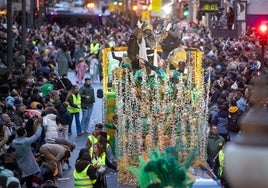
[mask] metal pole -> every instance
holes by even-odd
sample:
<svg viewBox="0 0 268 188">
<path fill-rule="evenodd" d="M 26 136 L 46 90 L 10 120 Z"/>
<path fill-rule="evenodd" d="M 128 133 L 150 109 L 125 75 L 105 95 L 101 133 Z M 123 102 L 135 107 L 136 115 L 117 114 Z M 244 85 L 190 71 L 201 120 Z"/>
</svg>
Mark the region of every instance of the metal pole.
<svg viewBox="0 0 268 188">
<path fill-rule="evenodd" d="M 33 20 L 34 10 L 34 3 L 35 5 L 34 0 L 30 0 L 30 8 L 28 16 L 29 16 L 28 20 L 29 22 L 28 26 L 31 27 L 34 23 L 33 24 L 34 20 L 33 22 L 34 18 Z"/>
<path fill-rule="evenodd" d="M 13 38 L 12 34 L 13 36 L 12 27 L 12 0 L 8 0 L 7 3 L 7 66 L 9 71 L 13 70 L 12 69 L 12 61 L 13 57 L 12 46 Z"/>
<path fill-rule="evenodd" d="M 22 46 L 21 50 L 23 54 L 24 54 L 26 46 L 26 28 L 27 30 L 26 21 L 26 0 L 22 0 Z"/>
<path fill-rule="evenodd" d="M 129 9 L 131 16 L 131 26 L 133 29 L 134 25 L 134 13 L 135 13 L 133 9 L 133 0 L 131 0 L 130 4 Z"/>
</svg>

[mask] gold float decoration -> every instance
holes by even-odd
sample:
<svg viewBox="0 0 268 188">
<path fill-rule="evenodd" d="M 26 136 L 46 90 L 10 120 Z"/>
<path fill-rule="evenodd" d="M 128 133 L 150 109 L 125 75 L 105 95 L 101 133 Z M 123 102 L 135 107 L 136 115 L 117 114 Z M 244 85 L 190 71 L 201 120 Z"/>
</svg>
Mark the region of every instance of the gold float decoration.
<svg viewBox="0 0 268 188">
<path fill-rule="evenodd" d="M 162 152 L 168 146 L 183 145 L 183 157 L 191 152 L 189 151 L 198 150 L 198 155 L 197 160 L 202 162 L 206 160 L 207 117 L 207 104 L 204 108 L 204 101 L 208 102 L 209 83 L 204 88 L 204 78 L 202 66 L 202 52 L 196 49 L 185 49 L 181 48 L 176 51 L 175 55 L 169 57 L 170 63 L 174 65 L 182 60 L 186 62 L 186 67 L 188 71 L 185 75 L 179 77 L 178 83 L 174 84 L 168 81 L 161 82 L 158 77 L 154 77 L 154 88 L 150 87 L 149 79 L 145 74 L 142 79 L 140 88 L 136 88 L 134 80 L 133 73 L 120 68 L 116 72 L 117 76 L 113 76 L 112 87 L 108 89 L 107 82 L 108 78 L 107 69 L 109 61 L 107 53 L 109 53 L 110 49 L 103 49 L 103 73 L 104 77 L 103 82 L 105 92 L 112 90 L 115 94 L 115 112 L 118 116 L 119 121 L 118 126 L 116 153 L 117 159 L 119 165 L 118 180 L 120 183 L 134 185 L 135 180 L 132 174 L 125 168 L 129 166 L 137 166 L 139 156 L 148 157 L 148 150 L 158 147 Z M 177 91 L 176 96 L 169 91 L 174 89 Z M 121 50 L 126 51 L 126 48 L 115 48 L 115 50 Z M 105 98 L 107 105 L 113 104 Z M 173 71 L 168 69 L 165 71 Z"/>
</svg>

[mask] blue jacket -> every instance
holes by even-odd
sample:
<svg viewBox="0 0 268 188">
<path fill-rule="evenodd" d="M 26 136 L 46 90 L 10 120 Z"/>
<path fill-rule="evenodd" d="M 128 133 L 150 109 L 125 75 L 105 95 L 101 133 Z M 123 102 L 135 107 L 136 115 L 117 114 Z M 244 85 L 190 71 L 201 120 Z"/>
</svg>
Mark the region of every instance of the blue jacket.
<svg viewBox="0 0 268 188">
<path fill-rule="evenodd" d="M 33 154 L 31 144 L 38 139 L 41 135 L 42 130 L 42 126 L 39 125 L 34 135 L 30 137 L 16 137 L 12 142 L 12 147 L 14 147 L 16 151 L 17 157 L 17 162 L 19 166 L 19 167 L 22 171 L 22 177 L 26 177 L 34 174 L 40 172 L 40 169 L 38 164 L 37 163 Z"/>
</svg>

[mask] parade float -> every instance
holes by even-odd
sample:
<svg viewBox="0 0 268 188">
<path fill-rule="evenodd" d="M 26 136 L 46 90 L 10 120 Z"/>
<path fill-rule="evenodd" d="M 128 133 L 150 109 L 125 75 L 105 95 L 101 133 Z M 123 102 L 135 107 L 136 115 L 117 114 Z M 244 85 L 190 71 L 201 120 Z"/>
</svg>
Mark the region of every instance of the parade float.
<svg viewBox="0 0 268 188">
<path fill-rule="evenodd" d="M 127 70 L 118 66 L 119 62 L 115 61 L 111 55 L 111 48 L 107 48 L 102 51 L 103 55 L 103 77 L 104 99 L 104 115 L 106 123 L 111 123 L 114 114 L 118 115 L 118 123 L 116 131 L 108 129 L 106 130 L 112 137 L 116 136 L 115 143 L 116 147 L 115 152 L 119 168 L 118 175 L 118 182 L 125 184 L 132 185 L 137 183 L 137 178 L 130 172 L 129 167 L 141 166 L 141 162 L 151 158 L 149 152 L 156 148 L 160 152 L 164 151 L 167 147 L 174 147 L 181 146 L 178 154 L 181 160 L 187 159 L 191 152 L 195 151 L 197 154 L 195 158 L 194 163 L 198 165 L 206 161 L 207 116 L 208 93 L 210 82 L 203 84 L 204 73 L 202 67 L 202 52 L 197 49 L 176 48 L 168 57 L 168 63 L 172 65 L 167 67 L 166 71 L 168 78 L 163 82 L 155 76 L 153 88 L 145 75 L 143 77 L 138 91 L 134 80 L 134 76 L 131 70 Z M 177 78 L 177 82 L 172 85 L 172 89 L 177 91 L 175 95 L 170 89 L 170 84 L 172 76 L 180 61 L 186 62 L 185 73 Z M 127 51 L 127 47 L 117 47 L 113 50 L 118 57 Z M 169 68 L 173 67 L 173 70 Z"/>
</svg>

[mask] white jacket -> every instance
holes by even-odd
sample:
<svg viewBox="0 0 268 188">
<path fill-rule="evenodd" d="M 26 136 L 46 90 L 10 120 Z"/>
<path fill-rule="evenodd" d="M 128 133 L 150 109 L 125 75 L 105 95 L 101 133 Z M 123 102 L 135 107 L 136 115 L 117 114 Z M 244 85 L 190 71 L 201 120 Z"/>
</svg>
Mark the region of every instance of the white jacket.
<svg viewBox="0 0 268 188">
<path fill-rule="evenodd" d="M 58 127 L 56 121 L 56 119 L 57 115 L 53 114 L 48 114 L 43 117 L 43 125 L 45 129 L 45 140 L 58 138 Z"/>
</svg>

